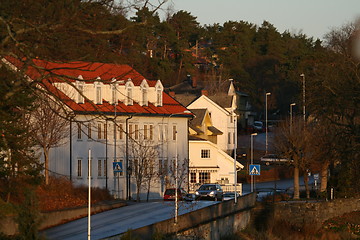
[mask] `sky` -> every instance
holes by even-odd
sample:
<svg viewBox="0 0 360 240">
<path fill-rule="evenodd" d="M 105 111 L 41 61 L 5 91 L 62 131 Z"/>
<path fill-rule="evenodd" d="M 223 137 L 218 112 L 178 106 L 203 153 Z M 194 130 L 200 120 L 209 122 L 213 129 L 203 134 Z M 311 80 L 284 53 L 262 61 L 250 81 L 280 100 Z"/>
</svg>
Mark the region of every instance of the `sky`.
<svg viewBox="0 0 360 240">
<path fill-rule="evenodd" d="M 281 33 L 287 30 L 291 33 L 302 33 L 309 37 L 320 38 L 318 39 L 323 40 L 324 35 L 333 29 L 338 28 L 350 22 L 354 22 L 357 17 L 360 17 L 360 0 L 171 0 L 175 11 L 184 10 L 191 13 L 191 15 L 197 17 L 197 20 L 201 25 L 218 23 L 222 25 L 225 21 L 245 21 L 260 26 L 265 20 L 269 22 Z"/>
</svg>

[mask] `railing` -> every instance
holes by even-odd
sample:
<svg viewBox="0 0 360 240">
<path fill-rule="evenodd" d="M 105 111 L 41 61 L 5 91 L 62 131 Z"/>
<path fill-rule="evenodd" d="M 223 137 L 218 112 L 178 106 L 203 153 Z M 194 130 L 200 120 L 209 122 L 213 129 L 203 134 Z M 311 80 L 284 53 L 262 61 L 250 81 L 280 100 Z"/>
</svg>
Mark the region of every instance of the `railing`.
<svg viewBox="0 0 360 240">
<path fill-rule="evenodd" d="M 222 184 L 221 186 L 223 190 L 223 192 L 234 192 L 235 189 L 234 184 Z M 236 186 L 236 192 L 240 194 L 241 196 L 242 194 L 242 185 L 241 183 L 237 183 Z"/>
<path fill-rule="evenodd" d="M 234 184 L 220 184 L 220 185 L 222 188 L 224 193 L 227 192 L 234 192 Z M 202 184 L 203 183 L 190 183 L 189 187 L 189 191 L 190 193 L 194 193 Z M 237 183 L 236 188 L 237 194 L 238 192 L 241 196 L 242 194 L 242 185 L 241 183 Z"/>
</svg>

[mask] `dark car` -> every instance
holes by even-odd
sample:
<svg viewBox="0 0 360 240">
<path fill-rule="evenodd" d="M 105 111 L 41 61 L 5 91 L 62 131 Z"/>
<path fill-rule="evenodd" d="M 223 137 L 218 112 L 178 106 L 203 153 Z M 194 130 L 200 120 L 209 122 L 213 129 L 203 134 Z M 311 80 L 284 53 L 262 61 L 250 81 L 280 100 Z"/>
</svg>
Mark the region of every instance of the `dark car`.
<svg viewBox="0 0 360 240">
<path fill-rule="evenodd" d="M 175 200 L 175 188 L 170 188 L 165 190 L 163 199 L 166 201 Z M 178 188 L 178 200 L 187 200 L 188 198 L 188 194 L 184 189 L 180 188 Z"/>
<path fill-rule="evenodd" d="M 221 202 L 223 199 L 223 191 L 220 185 L 218 184 L 203 184 L 197 189 L 195 193 L 196 197 L 197 200 L 204 199 L 210 199 L 216 201 L 220 200 Z"/>
</svg>

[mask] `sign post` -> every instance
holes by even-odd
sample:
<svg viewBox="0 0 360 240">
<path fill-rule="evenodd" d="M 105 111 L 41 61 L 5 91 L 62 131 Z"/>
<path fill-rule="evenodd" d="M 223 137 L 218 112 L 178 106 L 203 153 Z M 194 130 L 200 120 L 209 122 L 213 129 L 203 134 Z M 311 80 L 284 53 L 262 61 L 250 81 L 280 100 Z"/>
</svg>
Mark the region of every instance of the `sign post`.
<svg viewBox="0 0 360 240">
<path fill-rule="evenodd" d="M 258 175 L 260 175 L 260 165 L 256 164 L 251 164 L 249 168 L 249 175 L 253 176 Z M 252 188 L 250 189 L 255 189 L 255 178 L 254 180 L 251 184 Z"/>
</svg>

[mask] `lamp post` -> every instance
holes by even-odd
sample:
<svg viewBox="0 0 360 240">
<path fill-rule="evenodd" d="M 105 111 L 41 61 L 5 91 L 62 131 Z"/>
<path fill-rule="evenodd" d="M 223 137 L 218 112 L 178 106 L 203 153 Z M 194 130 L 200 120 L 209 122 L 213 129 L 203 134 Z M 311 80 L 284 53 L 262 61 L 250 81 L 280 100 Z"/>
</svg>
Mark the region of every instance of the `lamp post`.
<svg viewBox="0 0 360 240">
<path fill-rule="evenodd" d="M 117 156 L 116 149 L 117 142 L 116 141 L 117 130 L 116 117 L 117 107 L 117 103 L 116 90 L 117 92 L 116 85 L 116 79 L 113 79 L 111 82 L 112 85 L 113 83 L 113 100 L 112 98 L 114 105 L 114 162 L 116 162 L 117 161 L 116 156 Z M 116 188 L 116 178 L 117 178 L 118 189 L 117 198 L 119 198 L 120 187 L 119 186 L 119 173 L 115 173 L 114 174 L 114 192 Z M 116 176 L 115 175 L 116 174 Z"/>
<path fill-rule="evenodd" d="M 175 209 L 174 224 L 176 225 L 178 221 L 178 158 L 177 141 L 178 138 L 177 133 L 178 133 L 177 128 L 175 132 L 174 131 L 175 143 Z M 186 110 L 182 111 L 184 112 L 174 113 L 170 114 L 168 118 L 169 121 L 172 116 L 181 114 L 186 113 L 191 113 L 190 111 Z"/>
<path fill-rule="evenodd" d="M 305 126 L 306 116 L 306 109 L 305 104 L 306 106 L 305 93 L 305 75 L 303 72 L 300 76 L 302 77 L 303 89 L 303 116 L 304 124 Z"/>
<path fill-rule="evenodd" d="M 91 166 L 92 168 L 91 161 L 91 149 L 89 149 L 88 152 L 88 186 L 88 240 L 92 239 L 91 238 Z"/>
<path fill-rule="evenodd" d="M 251 162 L 251 165 L 253 165 L 253 137 L 257 135 L 257 133 L 252 133 L 251 136 L 251 160 L 250 158 Z M 254 190 L 254 185 L 253 180 L 254 182 L 254 177 L 255 176 L 251 175 L 251 192 L 255 191 Z"/>
<path fill-rule="evenodd" d="M 236 205 L 237 201 L 237 170 L 236 166 L 237 156 L 236 157 L 237 153 L 237 117 L 235 111 L 232 112 L 232 117 L 234 117 L 234 202 Z"/>
<path fill-rule="evenodd" d="M 290 134 L 292 131 L 292 126 L 293 118 L 292 120 L 293 112 L 293 106 L 297 105 L 295 104 L 297 103 L 291 103 L 290 106 Z"/>
<path fill-rule="evenodd" d="M 266 114 L 265 114 L 266 116 L 265 126 L 266 136 L 266 154 L 268 154 L 268 96 L 272 95 L 271 94 L 270 92 L 267 92 L 265 98 L 266 102 L 265 100 L 266 104 L 266 112 L 265 110 Z"/>
</svg>

